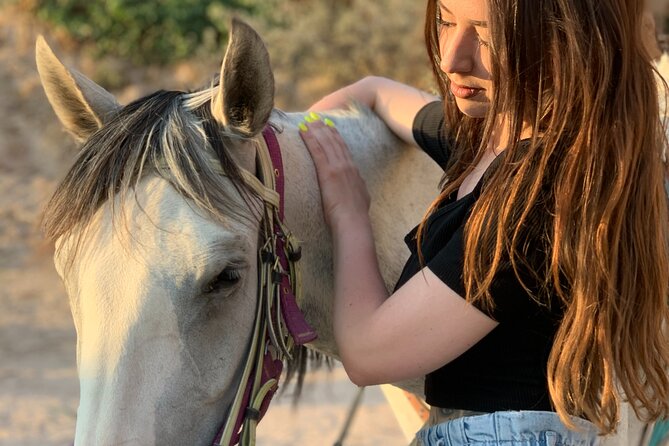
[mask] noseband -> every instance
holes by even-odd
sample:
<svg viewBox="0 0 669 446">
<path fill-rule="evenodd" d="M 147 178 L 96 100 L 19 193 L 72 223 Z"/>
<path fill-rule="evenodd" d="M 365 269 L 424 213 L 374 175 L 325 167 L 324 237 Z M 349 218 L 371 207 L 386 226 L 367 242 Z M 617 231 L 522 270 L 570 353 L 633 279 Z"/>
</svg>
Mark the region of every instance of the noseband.
<svg viewBox="0 0 669 446">
<path fill-rule="evenodd" d="M 272 126 L 267 125 L 262 133 L 263 137 L 257 155 L 257 177 L 242 169 L 243 180 L 263 199 L 258 261 L 259 286 L 253 333 L 241 380 L 227 418 L 213 442 L 214 446 L 255 445 L 255 432 L 257 425 L 264 415 L 276 390 L 283 366 L 283 360 L 291 357 L 290 349 L 295 345 L 303 345 L 316 339 L 317 335 L 305 320 L 296 300 L 301 296 L 300 272 L 298 267 L 301 251 L 297 241 L 284 224 L 284 173 L 280 147 Z"/>
</svg>

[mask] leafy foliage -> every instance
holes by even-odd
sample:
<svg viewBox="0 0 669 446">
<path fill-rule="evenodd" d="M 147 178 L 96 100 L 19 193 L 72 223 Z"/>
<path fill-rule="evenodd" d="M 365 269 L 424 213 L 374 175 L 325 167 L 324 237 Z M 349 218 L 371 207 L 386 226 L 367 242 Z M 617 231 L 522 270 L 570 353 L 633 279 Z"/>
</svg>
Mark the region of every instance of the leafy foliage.
<svg viewBox="0 0 669 446">
<path fill-rule="evenodd" d="M 76 42 L 93 50 L 98 59 L 92 70 L 94 79 L 108 88 L 119 88 L 132 81 L 128 71 L 117 67 L 127 62 L 139 67 L 185 61 L 189 71 L 205 68 L 208 76 L 218 69 L 227 39 L 227 27 L 233 14 L 242 16 L 262 35 L 268 47 L 276 80 L 276 104 L 283 108 L 298 109 L 311 105 L 316 98 L 367 75 L 382 75 L 429 90 L 433 84 L 422 35 L 425 1 L 385 0 L 159 0 L 148 1 L 127 0 L 23 0 L 44 20 L 56 26 Z"/>
<path fill-rule="evenodd" d="M 152 1 L 120 0 L 93 1 L 87 0 L 37 0 L 35 7 L 37 15 L 41 18 L 63 28 L 78 42 L 94 44 L 98 53 L 122 57 L 137 63 L 156 63 L 163 64 L 186 58 L 202 47 L 219 47 L 227 37 L 227 16 L 231 11 L 257 15 L 263 8 L 258 0 L 156 0 Z"/>
</svg>

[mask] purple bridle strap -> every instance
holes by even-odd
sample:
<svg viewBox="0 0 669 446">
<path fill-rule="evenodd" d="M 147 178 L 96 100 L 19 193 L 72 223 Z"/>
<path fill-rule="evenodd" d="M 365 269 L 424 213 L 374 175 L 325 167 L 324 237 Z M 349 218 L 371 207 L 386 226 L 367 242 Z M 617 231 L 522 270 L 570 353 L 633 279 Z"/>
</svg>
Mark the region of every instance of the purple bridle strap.
<svg viewBox="0 0 669 446">
<path fill-rule="evenodd" d="M 281 152 L 279 143 L 275 133 L 271 125 L 267 125 L 262 132 L 274 170 L 275 180 L 275 187 L 280 199 L 278 213 L 279 211 L 279 218 L 282 222 L 284 219 L 284 191 L 285 187 L 284 176 L 284 172 Z"/>
<path fill-rule="evenodd" d="M 262 132 L 272 164 L 274 178 L 275 190 L 279 196 L 279 207 L 277 211 L 278 222 L 275 218 L 273 229 L 275 236 L 274 252 L 284 273 L 278 283 L 281 313 L 285 326 L 296 345 L 303 345 L 316 339 L 317 335 L 307 322 L 298 306 L 289 275 L 291 263 L 298 260 L 288 258 L 286 246 L 286 236 L 283 232 L 282 225 L 284 218 L 284 171 L 279 143 L 272 127 L 268 124 Z M 270 342 L 269 335 L 264 333 L 261 347 L 264 351 L 262 365 L 256 363 L 248 381 L 239 385 L 245 387 L 240 410 L 236 417 L 233 433 L 228 446 L 236 445 L 240 440 L 241 429 L 247 418 L 252 418 L 259 422 L 266 412 L 272 398 L 278 388 L 278 382 L 283 366 L 281 359 L 277 359 L 272 353 L 272 349 L 266 348 Z M 261 387 L 272 380 L 277 380 L 264 397 L 258 409 L 252 407 L 251 399 L 256 397 L 252 394 L 254 386 Z M 214 440 L 215 446 L 220 443 L 226 423 L 225 422 Z M 259 366 L 262 367 L 259 386 L 253 379 Z M 263 305 L 262 299 L 260 295 L 258 305 Z"/>
<path fill-rule="evenodd" d="M 295 296 L 289 283 L 288 277 L 285 274 L 280 285 L 281 289 L 281 309 L 284 322 L 296 345 L 303 345 L 316 339 L 317 335 L 313 329 L 309 326 L 297 304 Z M 276 191 L 279 195 L 280 199 L 280 203 L 278 212 L 280 221 L 284 222 L 284 204 L 285 200 L 284 189 L 284 172 L 280 147 L 273 129 L 271 125 L 267 125 L 263 131 L 263 136 L 265 140 L 274 170 L 276 186 Z M 277 250 L 282 268 L 286 271 L 288 270 L 288 260 L 285 253 L 284 243 L 280 238 L 277 242 Z M 280 227 L 279 229 L 275 223 L 275 231 L 280 231 Z"/>
</svg>

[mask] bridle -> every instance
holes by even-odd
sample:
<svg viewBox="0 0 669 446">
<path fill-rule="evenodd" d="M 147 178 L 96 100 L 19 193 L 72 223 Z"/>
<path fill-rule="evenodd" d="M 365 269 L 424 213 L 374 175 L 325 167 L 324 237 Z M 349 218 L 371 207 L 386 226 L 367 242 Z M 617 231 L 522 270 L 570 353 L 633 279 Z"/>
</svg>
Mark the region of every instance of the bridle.
<svg viewBox="0 0 669 446">
<path fill-rule="evenodd" d="M 258 259 L 259 286 L 255 320 L 251 342 L 240 382 L 226 419 L 212 443 L 216 446 L 231 446 L 237 444 L 248 446 L 255 444 L 255 432 L 257 425 L 264 415 L 276 390 L 283 366 L 283 360 L 291 357 L 291 348 L 295 345 L 303 345 L 316 339 L 317 335 L 305 320 L 297 302 L 301 294 L 300 272 L 298 267 L 301 251 L 297 241 L 284 224 L 284 173 L 279 143 L 271 125 L 267 125 L 263 131 L 256 157 L 257 176 L 243 169 L 241 173 L 246 183 L 263 200 Z"/>
</svg>

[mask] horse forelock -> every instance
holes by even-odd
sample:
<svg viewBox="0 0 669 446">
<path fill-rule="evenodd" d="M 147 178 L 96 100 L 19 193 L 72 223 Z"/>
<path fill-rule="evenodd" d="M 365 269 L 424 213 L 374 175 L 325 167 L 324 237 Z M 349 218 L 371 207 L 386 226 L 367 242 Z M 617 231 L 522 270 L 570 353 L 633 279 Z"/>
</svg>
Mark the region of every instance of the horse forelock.
<svg viewBox="0 0 669 446">
<path fill-rule="evenodd" d="M 218 125 L 211 115 L 210 103 L 216 87 L 196 92 L 159 91 L 131 103 L 124 107 L 84 143 L 73 165 L 54 193 L 44 212 L 42 223 L 46 237 L 55 240 L 75 230 L 82 235 L 96 212 L 106 203 L 111 204 L 113 217 L 115 203 L 124 203 L 123 199 L 133 192 L 142 178 L 149 174 L 156 174 L 169 181 L 181 195 L 214 219 L 224 221 L 232 215 L 244 218 L 246 214 L 239 202 L 239 194 L 244 198 L 245 206 L 249 205 L 248 197 L 253 193 L 246 185 L 224 142 L 225 138 L 235 138 Z M 221 181 L 221 175 L 212 163 L 212 159 L 219 163 L 234 186 L 232 189 Z M 75 254 L 79 245 L 79 239 L 75 244 Z"/>
</svg>

